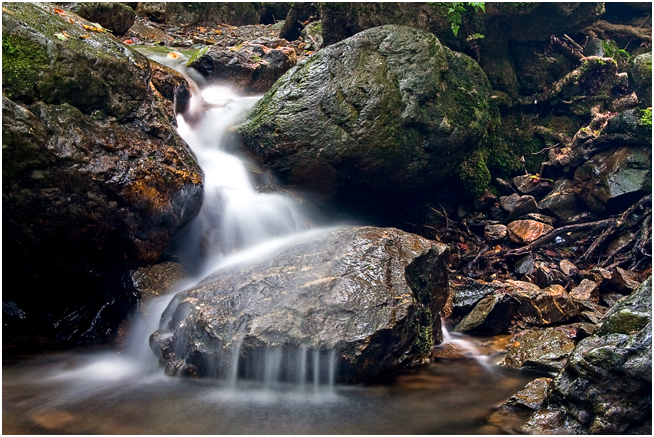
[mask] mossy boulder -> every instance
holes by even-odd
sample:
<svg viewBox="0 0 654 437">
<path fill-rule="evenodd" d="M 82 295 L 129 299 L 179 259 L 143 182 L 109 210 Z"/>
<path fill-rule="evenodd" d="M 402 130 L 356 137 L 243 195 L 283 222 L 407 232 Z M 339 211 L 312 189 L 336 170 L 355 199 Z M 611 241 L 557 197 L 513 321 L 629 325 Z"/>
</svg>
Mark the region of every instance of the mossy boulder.
<svg viewBox="0 0 654 437">
<path fill-rule="evenodd" d="M 275 171 L 286 183 L 327 196 L 333 196 L 361 207 L 383 207 L 426 191 L 437 189 L 441 182 L 452 177 L 456 169 L 477 146 L 486 132 L 489 121 L 489 83 L 476 62 L 466 56 L 443 47 L 432 34 L 409 27 L 390 25 L 367 30 L 317 53 L 285 74 L 257 104 L 238 128 L 245 145 L 259 163 Z"/>
<path fill-rule="evenodd" d="M 315 231 L 299 236 L 291 243 L 261 257 L 259 261 L 246 265 L 232 265 L 216 271 L 195 287 L 178 293 L 163 314 L 159 329 L 150 338 L 151 347 L 165 365 L 167 374 L 205 376 L 224 378 L 236 373 L 248 378 L 261 377 L 264 366 L 275 364 L 271 361 L 263 362 L 262 357 L 284 356 L 280 376 L 292 382 L 305 382 L 302 368 L 298 366 L 301 356 L 326 359 L 331 351 L 338 371 L 337 382 L 365 382 L 382 373 L 413 364 L 428 362 L 434 342 L 442 341 L 440 312 L 449 300 L 446 260 L 448 247 L 393 228 L 347 227 L 329 231 Z M 309 375 L 320 372 L 314 360 Z"/>
<path fill-rule="evenodd" d="M 40 334 L 66 341 L 99 341 L 111 338 L 117 325 L 128 310 L 132 297 L 121 285 L 120 272 L 158 261 L 174 233 L 199 211 L 203 197 L 202 173 L 190 149 L 176 132 L 173 103 L 162 96 L 154 84 L 150 62 L 107 33 L 85 29 L 93 24 L 68 11 L 56 12 L 53 4 L 5 3 L 3 7 L 3 181 L 3 228 L 8 256 L 3 259 L 3 267 L 22 278 L 24 287 L 35 290 L 57 290 L 34 295 L 23 293 L 23 288 L 4 291 L 39 325 Z"/>
<path fill-rule="evenodd" d="M 634 293 L 607 313 L 601 327 L 596 333 L 577 344 L 565 367 L 556 377 L 546 404 L 532 416 L 525 426 L 525 432 L 540 434 L 651 434 L 652 430 L 652 340 L 651 307 L 652 294 L 651 276 Z"/>
<path fill-rule="evenodd" d="M 629 76 L 636 89 L 637 94 L 642 107 L 651 107 L 652 103 L 652 53 L 646 53 L 635 57 L 630 63 L 628 70 Z"/>
</svg>

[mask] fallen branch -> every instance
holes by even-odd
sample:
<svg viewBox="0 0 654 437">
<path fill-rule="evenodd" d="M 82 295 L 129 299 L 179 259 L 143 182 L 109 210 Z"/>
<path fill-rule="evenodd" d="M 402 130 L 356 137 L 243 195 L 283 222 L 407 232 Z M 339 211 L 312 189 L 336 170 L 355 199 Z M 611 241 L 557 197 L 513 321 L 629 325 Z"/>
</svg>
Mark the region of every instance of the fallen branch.
<svg viewBox="0 0 654 437">
<path fill-rule="evenodd" d="M 604 20 L 600 20 L 582 30 L 583 33 L 587 33 L 591 31 L 596 33 L 604 39 L 608 39 L 605 33 L 614 34 L 619 34 L 633 37 L 643 41 L 652 41 L 651 28 L 643 28 L 626 25 L 613 24 Z"/>
<path fill-rule="evenodd" d="M 537 239 L 528 245 L 520 248 L 497 254 L 507 256 L 517 256 L 526 254 L 553 241 L 558 237 L 567 233 L 590 230 L 600 230 L 615 227 L 622 229 L 627 229 L 643 221 L 645 217 L 651 214 L 651 206 L 648 207 L 652 200 L 652 195 L 649 194 L 638 201 L 623 213 L 606 219 L 587 223 L 568 225 L 557 229 Z M 609 237 L 602 238 L 601 235 L 590 247 L 579 260 L 584 261 L 588 260 L 592 253 L 601 243 L 600 239 L 604 240 Z M 644 214 L 636 216 L 633 214 L 641 208 L 648 212 Z"/>
</svg>

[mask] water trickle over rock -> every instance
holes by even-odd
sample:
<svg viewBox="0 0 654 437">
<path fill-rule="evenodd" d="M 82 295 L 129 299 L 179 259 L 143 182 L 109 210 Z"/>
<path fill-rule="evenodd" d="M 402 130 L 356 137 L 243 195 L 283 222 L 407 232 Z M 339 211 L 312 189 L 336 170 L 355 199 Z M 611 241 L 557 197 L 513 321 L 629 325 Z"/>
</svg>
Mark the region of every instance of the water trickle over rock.
<svg viewBox="0 0 654 437">
<path fill-rule="evenodd" d="M 243 375 L 262 350 L 283 351 L 285 357 L 293 350 L 336 351 L 341 382 L 364 382 L 383 372 L 428 360 L 435 340 L 441 342 L 440 313 L 448 300 L 447 274 L 444 262 L 447 246 L 392 228 L 354 227 L 339 229 L 280 250 L 272 256 L 254 263 L 223 268 L 208 277 L 196 287 L 177 294 L 162 317 L 160 329 L 151 336 L 151 347 L 166 365 L 167 374 L 227 377 L 236 373 L 235 362 Z"/>
</svg>

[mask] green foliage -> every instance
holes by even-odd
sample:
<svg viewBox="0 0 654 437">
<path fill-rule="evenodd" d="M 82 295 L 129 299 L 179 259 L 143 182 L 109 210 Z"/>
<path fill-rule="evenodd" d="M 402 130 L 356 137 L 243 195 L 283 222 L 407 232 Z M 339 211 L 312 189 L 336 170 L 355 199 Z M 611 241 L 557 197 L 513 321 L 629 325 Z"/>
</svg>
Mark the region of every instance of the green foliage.
<svg viewBox="0 0 654 437">
<path fill-rule="evenodd" d="M 206 46 L 200 49 L 192 55 L 191 56 L 188 61 L 186 65 L 189 66 L 194 62 L 201 57 L 208 51 L 208 47 Z"/>
<path fill-rule="evenodd" d="M 641 110 L 641 115 L 640 124 L 647 127 L 651 129 L 652 125 L 652 109 L 651 107 L 644 110 Z"/>
<path fill-rule="evenodd" d="M 458 34 L 459 29 L 462 22 L 462 16 L 466 11 L 466 6 L 473 7 L 476 13 L 480 10 L 485 11 L 485 2 L 451 2 L 448 11 L 448 19 L 450 23 L 451 28 L 455 36 Z"/>
<path fill-rule="evenodd" d="M 457 36 L 459 30 L 462 23 L 462 17 L 468 11 L 467 7 L 473 8 L 475 12 L 481 11 L 485 12 L 485 2 L 449 2 L 445 3 L 429 2 L 432 6 L 446 5 L 447 9 L 447 17 L 454 35 Z M 477 32 L 471 36 L 472 39 L 479 39 L 485 37 Z"/>
</svg>

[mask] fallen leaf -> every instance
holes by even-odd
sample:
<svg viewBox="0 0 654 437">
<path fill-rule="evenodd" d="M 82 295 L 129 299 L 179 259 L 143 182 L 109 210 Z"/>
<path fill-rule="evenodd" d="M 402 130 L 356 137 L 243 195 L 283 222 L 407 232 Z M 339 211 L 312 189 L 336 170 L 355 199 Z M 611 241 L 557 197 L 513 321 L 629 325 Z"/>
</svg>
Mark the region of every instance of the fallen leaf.
<svg viewBox="0 0 654 437">
<path fill-rule="evenodd" d="M 54 36 L 55 36 L 61 40 L 66 41 L 68 38 L 64 35 L 61 33 L 55 33 Z"/>
<path fill-rule="evenodd" d="M 167 58 L 172 59 L 179 59 L 181 55 L 179 54 L 181 53 L 175 52 L 174 51 L 169 53 L 168 52 Z"/>
<path fill-rule="evenodd" d="M 73 37 L 66 32 L 67 31 L 62 31 L 62 34 L 67 37 L 70 38 L 71 38 Z"/>
<path fill-rule="evenodd" d="M 126 44 L 133 44 L 133 40 L 129 39 L 128 39 L 123 42 Z"/>
<path fill-rule="evenodd" d="M 558 256 L 558 253 L 551 250 L 546 250 L 545 253 L 549 256 Z"/>
<path fill-rule="evenodd" d="M 57 8 L 56 9 L 55 7 L 54 12 L 60 15 L 65 16 L 65 14 L 66 14 L 64 10 Z"/>
<path fill-rule="evenodd" d="M 83 34 L 81 35 L 80 36 L 81 39 L 86 39 L 90 38 L 90 35 L 86 34 Z"/>
</svg>

